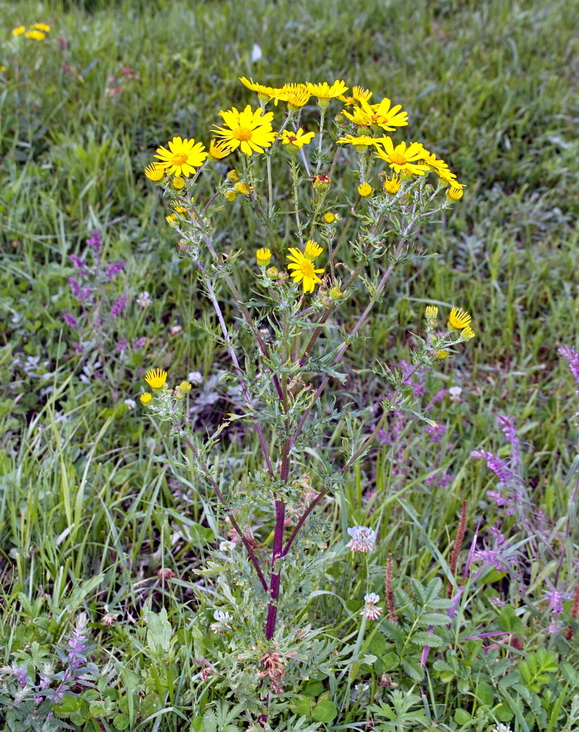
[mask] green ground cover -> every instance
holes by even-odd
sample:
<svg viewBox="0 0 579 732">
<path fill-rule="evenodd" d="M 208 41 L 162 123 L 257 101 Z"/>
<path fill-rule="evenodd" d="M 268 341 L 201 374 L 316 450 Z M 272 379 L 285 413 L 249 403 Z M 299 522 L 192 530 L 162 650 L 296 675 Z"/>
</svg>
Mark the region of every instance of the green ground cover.
<svg viewBox="0 0 579 732">
<path fill-rule="evenodd" d="M 196 429 L 214 428 L 231 410 L 231 397 L 215 378 L 228 359 L 199 325 L 212 323 L 190 267 L 179 258 L 161 197 L 141 172 L 157 147 L 176 135 L 202 137 L 220 110 L 254 101 L 237 77 L 245 75 L 276 86 L 293 80 L 348 80 L 405 105 L 413 139 L 427 140 L 469 187 L 440 226 L 423 229 L 415 243 L 433 256 L 403 264 L 348 365 L 349 377 L 337 403 L 365 407 L 384 398 L 381 381 L 356 373 L 379 356 L 392 364 L 408 359 L 412 333 L 420 332 L 425 304 L 460 305 L 473 314 L 477 338 L 419 385 L 425 406 L 443 389 L 462 388 L 456 401 L 445 395 L 428 413 L 447 428 L 438 443 L 421 423 L 399 422 L 395 445 L 387 439 L 349 476 L 342 494 L 326 504 L 325 540 L 337 559 L 320 573 L 318 588 L 335 594 L 312 598 L 306 617 L 334 643 L 317 677 L 292 681 L 273 729 L 404 729 L 481 730 L 575 730 L 579 724 L 576 639 L 566 637 L 577 579 L 577 397 L 569 363 L 557 353 L 561 345 L 577 349 L 577 144 L 573 137 L 573 6 L 572 2 L 405 2 L 401 0 L 256 2 L 40 2 L 1 3 L 0 84 L 0 305 L 0 718 L 12 729 L 52 729 L 58 717 L 77 729 L 233 730 L 257 727 L 257 718 L 238 705 L 235 670 L 229 686 L 200 679 L 200 657 L 217 658 L 221 646 L 208 632 L 214 580 L 201 573 L 226 530 L 217 520 L 215 506 L 186 467 L 165 462 L 167 434 L 150 423 L 137 403 L 145 368 L 168 367 L 177 380 L 198 371 L 202 382 L 190 398 Z M 394 661 L 386 634 L 359 634 L 359 609 L 368 579 L 361 563 L 344 549 L 347 528 L 357 523 L 382 528 L 369 577 L 383 594 L 382 569 L 391 553 L 402 592 L 408 577 L 425 584 L 447 573 L 463 499 L 468 501 L 462 564 L 479 526 L 479 549 L 491 526 L 502 526 L 512 548 L 538 541 L 536 557 L 525 556 L 522 585 L 496 570 L 459 607 L 466 638 L 485 631 L 508 633 L 509 643 L 493 650 L 482 639 L 460 640 L 438 657 L 433 653 L 421 680 Z M 84 255 L 92 231 L 102 232 L 105 262 L 125 261 L 121 273 L 101 291 L 104 310 L 126 293 L 128 306 L 103 339 L 76 353 L 78 335 L 63 322 L 62 312 L 80 314 L 67 281 L 76 274 L 69 255 Z M 507 459 L 511 450 L 497 423 L 497 415 L 508 415 L 520 429 L 525 487 L 543 542 L 514 528 L 487 496 L 497 479 L 470 451 L 483 448 Z M 88 621 L 92 688 L 55 700 L 53 720 L 32 721 L 35 701 L 23 701 L 18 667 L 38 674 L 52 662 L 55 688 L 60 684 L 57 649 L 69 654 L 72 626 L 83 637 L 82 612 Z M 221 214 L 238 236 L 223 245 L 245 249 L 236 274 L 241 284 L 253 268 L 254 230 L 238 200 Z M 232 438 L 223 442 L 223 474 L 240 465 L 251 472 L 257 459 L 255 445 Z M 9 35 L 12 28 L 41 21 L 53 27 L 43 42 Z M 562 591 L 563 612 L 559 618 L 547 593 Z M 255 43 L 263 57 L 251 61 Z M 352 319 L 360 302 L 351 299 Z"/>
</svg>

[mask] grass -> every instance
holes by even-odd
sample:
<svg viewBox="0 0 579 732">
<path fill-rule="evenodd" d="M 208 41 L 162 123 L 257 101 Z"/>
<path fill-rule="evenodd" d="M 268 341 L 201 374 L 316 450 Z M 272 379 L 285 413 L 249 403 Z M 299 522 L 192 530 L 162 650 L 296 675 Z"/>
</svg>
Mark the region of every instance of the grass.
<svg viewBox="0 0 579 732">
<path fill-rule="evenodd" d="M 341 547 L 347 526 L 370 521 L 382 530 L 377 565 L 393 553 L 399 575 L 427 581 L 438 571 L 446 575 L 462 498 L 467 498 L 470 539 L 480 518 L 483 529 L 496 518 L 485 494 L 493 484 L 490 473 L 469 457 L 473 448 L 502 449 L 496 414 L 509 413 L 521 427 L 526 444 L 525 470 L 534 503 L 561 532 L 568 521 L 571 552 L 576 529 L 572 497 L 578 470 L 572 376 L 556 350 L 562 344 L 577 348 L 576 142 L 573 137 L 573 37 L 571 2 L 437 2 L 325 1 L 235 2 L 37 2 L 0 3 L 5 32 L 0 61 L 8 67 L 0 82 L 0 185 L 1 247 L 0 296 L 4 325 L 0 338 L 0 617 L 2 666 L 35 641 L 46 647 L 61 640 L 80 611 L 88 611 L 103 673 L 127 699 L 146 677 L 145 703 L 128 711 L 132 730 L 149 718 L 155 729 L 190 729 L 183 720 L 213 698 L 190 687 L 203 646 L 191 620 L 202 598 L 199 582 L 214 535 L 225 533 L 215 508 L 187 467 L 160 461 L 167 438 L 123 401 L 139 394 L 142 369 L 170 363 L 173 374 L 200 371 L 206 381 L 226 364 L 227 355 L 214 345 L 199 323 L 212 325 L 189 268 L 178 257 L 162 203 L 141 172 L 155 148 L 174 135 L 202 135 L 221 109 L 250 102 L 250 95 L 236 79 L 244 74 L 273 85 L 296 79 L 348 79 L 405 105 L 413 139 L 427 140 L 468 185 L 466 194 L 443 225 L 424 230 L 416 240 L 431 256 L 403 265 L 350 362 L 351 374 L 338 403 L 362 407 L 382 399 L 380 382 L 355 373 L 379 356 L 394 364 L 409 355 L 409 332 L 418 332 L 425 303 L 460 304 L 474 314 L 478 338 L 426 382 L 425 404 L 440 388 L 463 387 L 463 402 L 437 404 L 431 414 L 448 428 L 441 445 L 433 444 L 421 424 L 405 424 L 400 446 L 386 444 L 351 477 L 325 513 L 328 546 Z M 75 310 L 66 280 L 73 274 L 68 255 L 84 251 L 84 242 L 95 227 L 103 231 L 106 261 L 125 260 L 126 266 L 109 300 L 127 292 L 130 303 L 121 327 L 110 338 L 147 338 L 146 348 L 123 357 L 113 351 L 76 355 L 60 312 Z M 312 599 L 310 610 L 319 622 L 338 625 L 358 609 L 365 576 L 343 553 L 320 573 L 319 588 L 335 594 Z M 164 606 L 188 651 L 173 671 L 173 683 L 154 671 L 141 613 Z M 332 691 L 341 715 L 330 729 L 357 729 L 366 718 L 363 701 L 352 701 L 353 681 Z M 220 458 L 225 480 L 232 478 L 235 460 L 249 473 L 256 465 L 254 445 L 231 439 Z M 253 249 L 256 238 L 240 206 L 227 208 L 228 230 L 242 232 L 230 246 Z M 11 27 L 42 20 L 54 26 L 48 41 L 40 45 L 9 37 Z M 196 415 L 199 428 L 230 411 L 227 396 L 213 388 Z M 442 700 L 425 687 L 434 721 L 455 730 L 453 698 Z M 538 593 L 556 568 L 531 566 L 529 586 Z M 351 622 L 336 652 L 342 662 L 356 640 Z M 116 97 L 106 92 L 125 65 L 133 71 Z M 454 478 L 446 488 L 428 483 L 426 478 L 440 467 Z M 481 623 L 491 620 L 492 612 L 477 594 L 472 601 Z M 539 628 L 528 623 L 528 651 L 542 644 Z M 549 646 L 577 661 L 561 638 Z M 135 300 L 146 289 L 152 305 L 144 311 Z M 252 266 L 244 257 L 236 275 L 242 282 Z M 160 569 L 172 569 L 176 578 L 169 583 L 156 576 Z M 259 62 L 250 61 L 255 42 L 264 54 Z M 101 622 L 108 612 L 118 616 L 112 627 Z M 370 575 L 378 593 L 383 579 Z M 512 729 L 526 729 L 518 717 Z"/>
</svg>

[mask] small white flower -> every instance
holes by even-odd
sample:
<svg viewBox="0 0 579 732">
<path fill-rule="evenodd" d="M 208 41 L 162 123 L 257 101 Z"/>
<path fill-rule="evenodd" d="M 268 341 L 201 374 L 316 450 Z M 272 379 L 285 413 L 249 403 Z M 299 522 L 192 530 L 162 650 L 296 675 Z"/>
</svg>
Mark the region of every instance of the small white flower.
<svg viewBox="0 0 579 732">
<path fill-rule="evenodd" d="M 448 391 L 449 391 L 451 401 L 456 402 L 461 401 L 460 397 L 462 393 L 462 388 L 458 386 L 453 386 L 451 387 L 450 387 Z"/>
<path fill-rule="evenodd" d="M 210 629 L 214 632 L 221 634 L 225 633 L 226 631 L 231 630 L 231 626 L 229 624 L 231 621 L 231 617 L 228 612 L 219 610 L 215 610 L 213 615 L 216 622 L 211 624 Z"/>
<path fill-rule="evenodd" d="M 203 381 L 203 377 L 201 373 L 197 371 L 193 371 L 188 374 L 187 380 L 193 385 L 200 385 Z"/>
<path fill-rule="evenodd" d="M 376 539 L 376 532 L 369 527 L 357 526 L 347 529 L 348 534 L 352 537 L 346 546 L 353 552 L 370 552 L 374 547 Z"/>
<path fill-rule="evenodd" d="M 235 549 L 236 545 L 233 541 L 221 541 L 219 545 L 219 550 L 223 552 L 231 551 L 231 550 Z"/>
<path fill-rule="evenodd" d="M 377 620 L 382 613 L 382 609 L 376 605 L 379 601 L 381 597 L 375 593 L 371 593 L 364 596 L 365 606 L 360 612 L 360 614 L 365 616 L 367 620 Z"/>
<path fill-rule="evenodd" d="M 255 62 L 259 61 L 262 57 L 262 51 L 260 47 L 256 42 L 253 46 L 251 57 L 251 61 L 255 63 Z"/>
<path fill-rule="evenodd" d="M 127 398 L 129 399 L 125 399 L 124 402 L 127 406 L 129 410 L 131 410 L 135 409 L 136 405 L 136 403 L 133 399 Z"/>
<path fill-rule="evenodd" d="M 174 325 L 169 328 L 169 331 L 170 335 L 175 335 L 181 332 L 182 328 L 182 326 L 178 325 Z"/>
<path fill-rule="evenodd" d="M 150 305 L 152 301 L 150 295 L 148 291 L 144 291 L 137 297 L 136 301 L 139 306 L 144 309 Z"/>
<path fill-rule="evenodd" d="M 493 732 L 511 732 L 511 729 L 509 725 L 505 725 L 501 723 L 500 723 L 494 728 Z"/>
</svg>

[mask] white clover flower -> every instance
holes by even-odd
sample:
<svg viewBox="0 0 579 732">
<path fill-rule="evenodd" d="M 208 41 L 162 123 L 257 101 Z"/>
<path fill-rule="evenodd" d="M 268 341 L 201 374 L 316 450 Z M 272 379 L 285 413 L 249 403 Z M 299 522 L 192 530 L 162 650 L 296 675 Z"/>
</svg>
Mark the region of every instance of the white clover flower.
<svg viewBox="0 0 579 732">
<path fill-rule="evenodd" d="M 493 730 L 493 732 L 511 732 L 511 729 L 509 725 L 505 725 L 501 723 L 499 723 Z"/>
<path fill-rule="evenodd" d="M 365 602 L 365 606 L 360 612 L 361 615 L 364 615 L 367 620 L 377 620 L 382 613 L 382 609 L 376 605 L 380 601 L 380 597 L 375 593 L 365 594 L 364 600 Z"/>
<path fill-rule="evenodd" d="M 461 401 L 460 397 L 462 393 L 462 388 L 458 386 L 453 386 L 451 387 L 450 387 L 448 391 L 449 391 L 451 401 L 456 402 Z"/>
<path fill-rule="evenodd" d="M 136 301 L 139 306 L 144 309 L 150 305 L 152 301 L 150 295 L 149 291 L 144 291 L 137 297 Z"/>
<path fill-rule="evenodd" d="M 188 374 L 187 380 L 192 384 L 195 385 L 199 385 L 203 382 L 203 378 L 202 374 L 198 371 L 193 371 Z"/>
<path fill-rule="evenodd" d="M 225 541 L 225 540 L 220 542 L 219 546 L 219 550 L 223 552 L 231 551 L 231 550 L 235 549 L 236 545 L 235 542 L 231 541 Z"/>
<path fill-rule="evenodd" d="M 229 630 L 231 630 L 231 626 L 229 624 L 232 619 L 228 612 L 219 610 L 215 610 L 213 615 L 216 622 L 211 624 L 210 629 L 212 631 L 221 634 L 223 634 Z"/>
<path fill-rule="evenodd" d="M 135 409 L 136 406 L 136 402 L 132 399 L 128 398 L 124 400 L 124 402 L 127 406 L 129 410 L 131 410 Z"/>
<path fill-rule="evenodd" d="M 376 541 L 376 532 L 369 527 L 357 526 L 347 529 L 348 534 L 352 537 L 346 546 L 353 552 L 368 552 L 373 549 Z"/>
</svg>

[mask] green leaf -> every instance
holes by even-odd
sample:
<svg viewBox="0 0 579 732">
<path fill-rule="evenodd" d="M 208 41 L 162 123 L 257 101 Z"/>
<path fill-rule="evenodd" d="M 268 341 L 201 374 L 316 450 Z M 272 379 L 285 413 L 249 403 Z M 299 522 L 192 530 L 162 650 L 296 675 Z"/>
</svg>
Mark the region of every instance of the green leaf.
<svg viewBox="0 0 579 732">
<path fill-rule="evenodd" d="M 502 631 L 513 633 L 517 633 L 522 631 L 524 626 L 521 620 L 516 614 L 515 610 L 510 606 L 506 606 L 502 609 L 498 619 L 498 624 Z"/>
<path fill-rule="evenodd" d="M 311 716 L 312 704 L 310 698 L 304 696 L 302 697 L 298 697 L 294 700 L 293 704 L 294 704 L 295 713 L 301 716 Z"/>
<path fill-rule="evenodd" d="M 487 682 L 481 681 L 476 686 L 476 695 L 480 702 L 488 707 L 492 707 L 493 703 L 493 693 L 492 688 Z"/>
<path fill-rule="evenodd" d="M 469 713 L 462 709 L 456 709 L 454 715 L 454 720 L 459 724 L 463 725 L 468 723 L 471 721 L 471 717 Z"/>
<path fill-rule="evenodd" d="M 402 667 L 406 674 L 416 681 L 422 681 L 424 674 L 424 672 L 419 663 L 413 659 L 402 659 Z"/>
<path fill-rule="evenodd" d="M 425 646 L 438 647 L 442 645 L 444 641 L 441 637 L 433 633 L 421 632 L 416 632 L 411 636 L 410 640 L 411 642 L 421 646 Z"/>
<path fill-rule="evenodd" d="M 395 652 L 391 651 L 392 652 L 388 652 L 381 656 L 381 660 L 383 665 L 382 671 L 387 672 L 393 670 L 399 666 L 400 660 L 399 656 Z"/>
<path fill-rule="evenodd" d="M 317 722 L 329 723 L 337 716 L 338 712 L 336 705 L 331 700 L 324 700 L 317 704 L 312 711 L 311 715 Z"/>
<path fill-rule="evenodd" d="M 113 718 L 113 726 L 118 730 L 125 730 L 129 727 L 130 721 L 128 715 L 120 714 L 116 714 Z"/>
<path fill-rule="evenodd" d="M 315 680 L 311 680 L 306 684 L 302 690 L 302 694 L 307 697 L 316 697 L 324 692 L 324 686 L 322 682 Z"/>
<path fill-rule="evenodd" d="M 170 651 L 171 641 L 172 629 L 167 617 L 167 612 L 165 608 L 161 608 L 163 609 L 157 614 L 152 611 L 147 611 L 146 615 L 147 621 L 147 645 L 155 655 L 161 656 L 166 654 Z"/>
<path fill-rule="evenodd" d="M 438 613 L 426 613 L 420 617 L 420 621 L 421 625 L 431 626 L 429 625 L 441 626 L 449 624 L 450 620 L 448 616 L 444 614 Z"/>
</svg>

